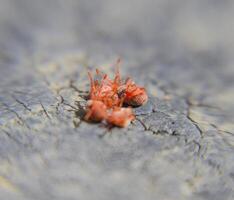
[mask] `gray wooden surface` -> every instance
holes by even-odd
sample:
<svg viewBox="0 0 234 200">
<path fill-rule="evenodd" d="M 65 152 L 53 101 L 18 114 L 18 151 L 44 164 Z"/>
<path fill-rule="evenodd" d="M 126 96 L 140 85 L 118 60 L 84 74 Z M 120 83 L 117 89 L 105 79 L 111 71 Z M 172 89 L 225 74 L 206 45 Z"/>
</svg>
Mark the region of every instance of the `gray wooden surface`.
<svg viewBox="0 0 234 200">
<path fill-rule="evenodd" d="M 37 199 L 44 200 L 48 199 L 117 200 L 121 199 L 148 200 L 158 199 L 162 200 L 191 199 L 229 200 L 234 199 L 234 74 L 234 26 L 233 22 L 234 10 L 234 2 L 226 0 L 222 1 L 200 0 L 195 1 L 133 0 L 109 1 L 99 0 L 0 0 L 0 199 Z M 138 119 L 125 129 L 114 128 L 110 130 L 99 124 L 89 124 L 80 120 L 78 102 L 82 101 L 79 90 L 88 90 L 87 69 L 94 69 L 98 67 L 109 74 L 113 73 L 113 64 L 119 55 L 123 61 L 121 72 L 124 76 L 132 76 L 137 83 L 144 86 L 150 95 L 148 104 L 135 110 Z"/>
</svg>

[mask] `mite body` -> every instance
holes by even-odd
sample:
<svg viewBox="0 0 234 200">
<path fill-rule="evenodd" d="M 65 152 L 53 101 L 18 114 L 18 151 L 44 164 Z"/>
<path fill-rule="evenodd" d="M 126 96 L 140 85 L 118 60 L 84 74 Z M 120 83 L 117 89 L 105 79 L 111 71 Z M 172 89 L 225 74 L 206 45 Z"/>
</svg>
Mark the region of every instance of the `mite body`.
<svg viewBox="0 0 234 200">
<path fill-rule="evenodd" d="M 137 86 L 130 78 L 128 78 L 125 84 L 119 87 L 118 93 L 122 95 L 124 99 L 124 103 L 130 106 L 140 106 L 144 104 L 148 101 L 148 96 L 146 92 L 145 88 Z"/>
</svg>

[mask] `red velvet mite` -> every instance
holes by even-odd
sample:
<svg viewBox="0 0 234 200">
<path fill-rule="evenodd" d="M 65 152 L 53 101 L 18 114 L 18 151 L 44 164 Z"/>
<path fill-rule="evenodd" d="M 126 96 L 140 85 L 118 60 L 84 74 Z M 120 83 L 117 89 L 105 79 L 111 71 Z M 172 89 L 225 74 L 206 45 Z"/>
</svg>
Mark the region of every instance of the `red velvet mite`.
<svg viewBox="0 0 234 200">
<path fill-rule="evenodd" d="M 131 121 L 135 119 L 132 108 L 130 107 L 126 108 L 122 107 L 124 103 L 130 106 L 140 106 L 147 102 L 148 98 L 146 91 L 143 87 L 140 87 L 133 82 L 131 78 L 128 78 L 124 81 L 122 81 L 120 75 L 119 70 L 119 66 L 121 61 L 122 60 L 118 59 L 116 65 L 116 70 L 114 79 L 112 80 L 105 74 L 101 73 L 97 68 L 96 75 L 100 77 L 99 81 L 93 79 L 91 72 L 87 72 L 90 80 L 90 85 L 89 100 L 87 104 L 86 111 L 87 111 L 84 119 L 88 121 L 93 121 L 98 122 L 105 121 L 110 124 L 121 127 L 127 127 Z"/>
</svg>

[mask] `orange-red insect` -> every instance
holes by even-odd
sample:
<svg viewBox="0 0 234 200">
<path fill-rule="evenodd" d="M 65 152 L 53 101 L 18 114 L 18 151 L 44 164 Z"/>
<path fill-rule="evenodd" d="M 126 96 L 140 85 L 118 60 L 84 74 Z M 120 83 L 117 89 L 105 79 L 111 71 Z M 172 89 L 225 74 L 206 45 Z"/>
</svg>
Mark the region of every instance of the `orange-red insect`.
<svg viewBox="0 0 234 200">
<path fill-rule="evenodd" d="M 116 65 L 116 71 L 114 79 L 112 81 L 106 74 L 102 74 L 99 70 L 96 70 L 96 74 L 102 79 L 98 80 L 93 80 L 92 74 L 89 71 L 88 74 L 90 81 L 90 90 L 89 97 L 90 99 L 87 104 L 87 112 L 84 119 L 91 121 L 100 122 L 104 120 L 109 123 L 113 125 L 121 127 L 125 127 L 135 118 L 133 112 L 132 108 L 122 108 L 123 103 L 124 103 L 130 106 L 139 106 L 144 104 L 148 99 L 145 89 L 136 85 L 129 77 L 126 81 L 122 81 L 120 76 L 119 69 L 120 59 L 118 59 Z"/>
</svg>

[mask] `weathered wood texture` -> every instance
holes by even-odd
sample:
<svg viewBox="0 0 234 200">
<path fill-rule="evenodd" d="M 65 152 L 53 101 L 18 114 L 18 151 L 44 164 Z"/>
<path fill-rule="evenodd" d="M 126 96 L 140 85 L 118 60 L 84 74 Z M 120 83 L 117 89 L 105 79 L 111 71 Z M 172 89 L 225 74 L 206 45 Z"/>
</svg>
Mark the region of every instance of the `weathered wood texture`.
<svg viewBox="0 0 234 200">
<path fill-rule="evenodd" d="M 234 64 L 233 55 L 234 51 L 233 25 L 234 5 L 233 1 L 182 1 L 146 0 L 142 1 L 126 0 L 122 1 L 50 0 L 0 0 L 0 199 L 84 199 L 116 200 L 123 199 L 145 200 L 156 199 L 192 199 L 229 200 L 234 199 L 234 74 Z M 150 101 L 143 107 L 136 109 L 137 119 L 128 128 L 122 129 L 114 128 L 110 131 L 99 124 L 89 124 L 80 120 L 80 114 L 77 102 L 83 101 L 80 90 L 86 91 L 89 85 L 86 73 L 88 68 L 93 69 L 99 67 L 109 73 L 113 72 L 112 65 L 120 54 L 123 60 L 121 71 L 124 76 L 132 76 L 136 82 L 145 86 L 150 95 Z"/>
</svg>

